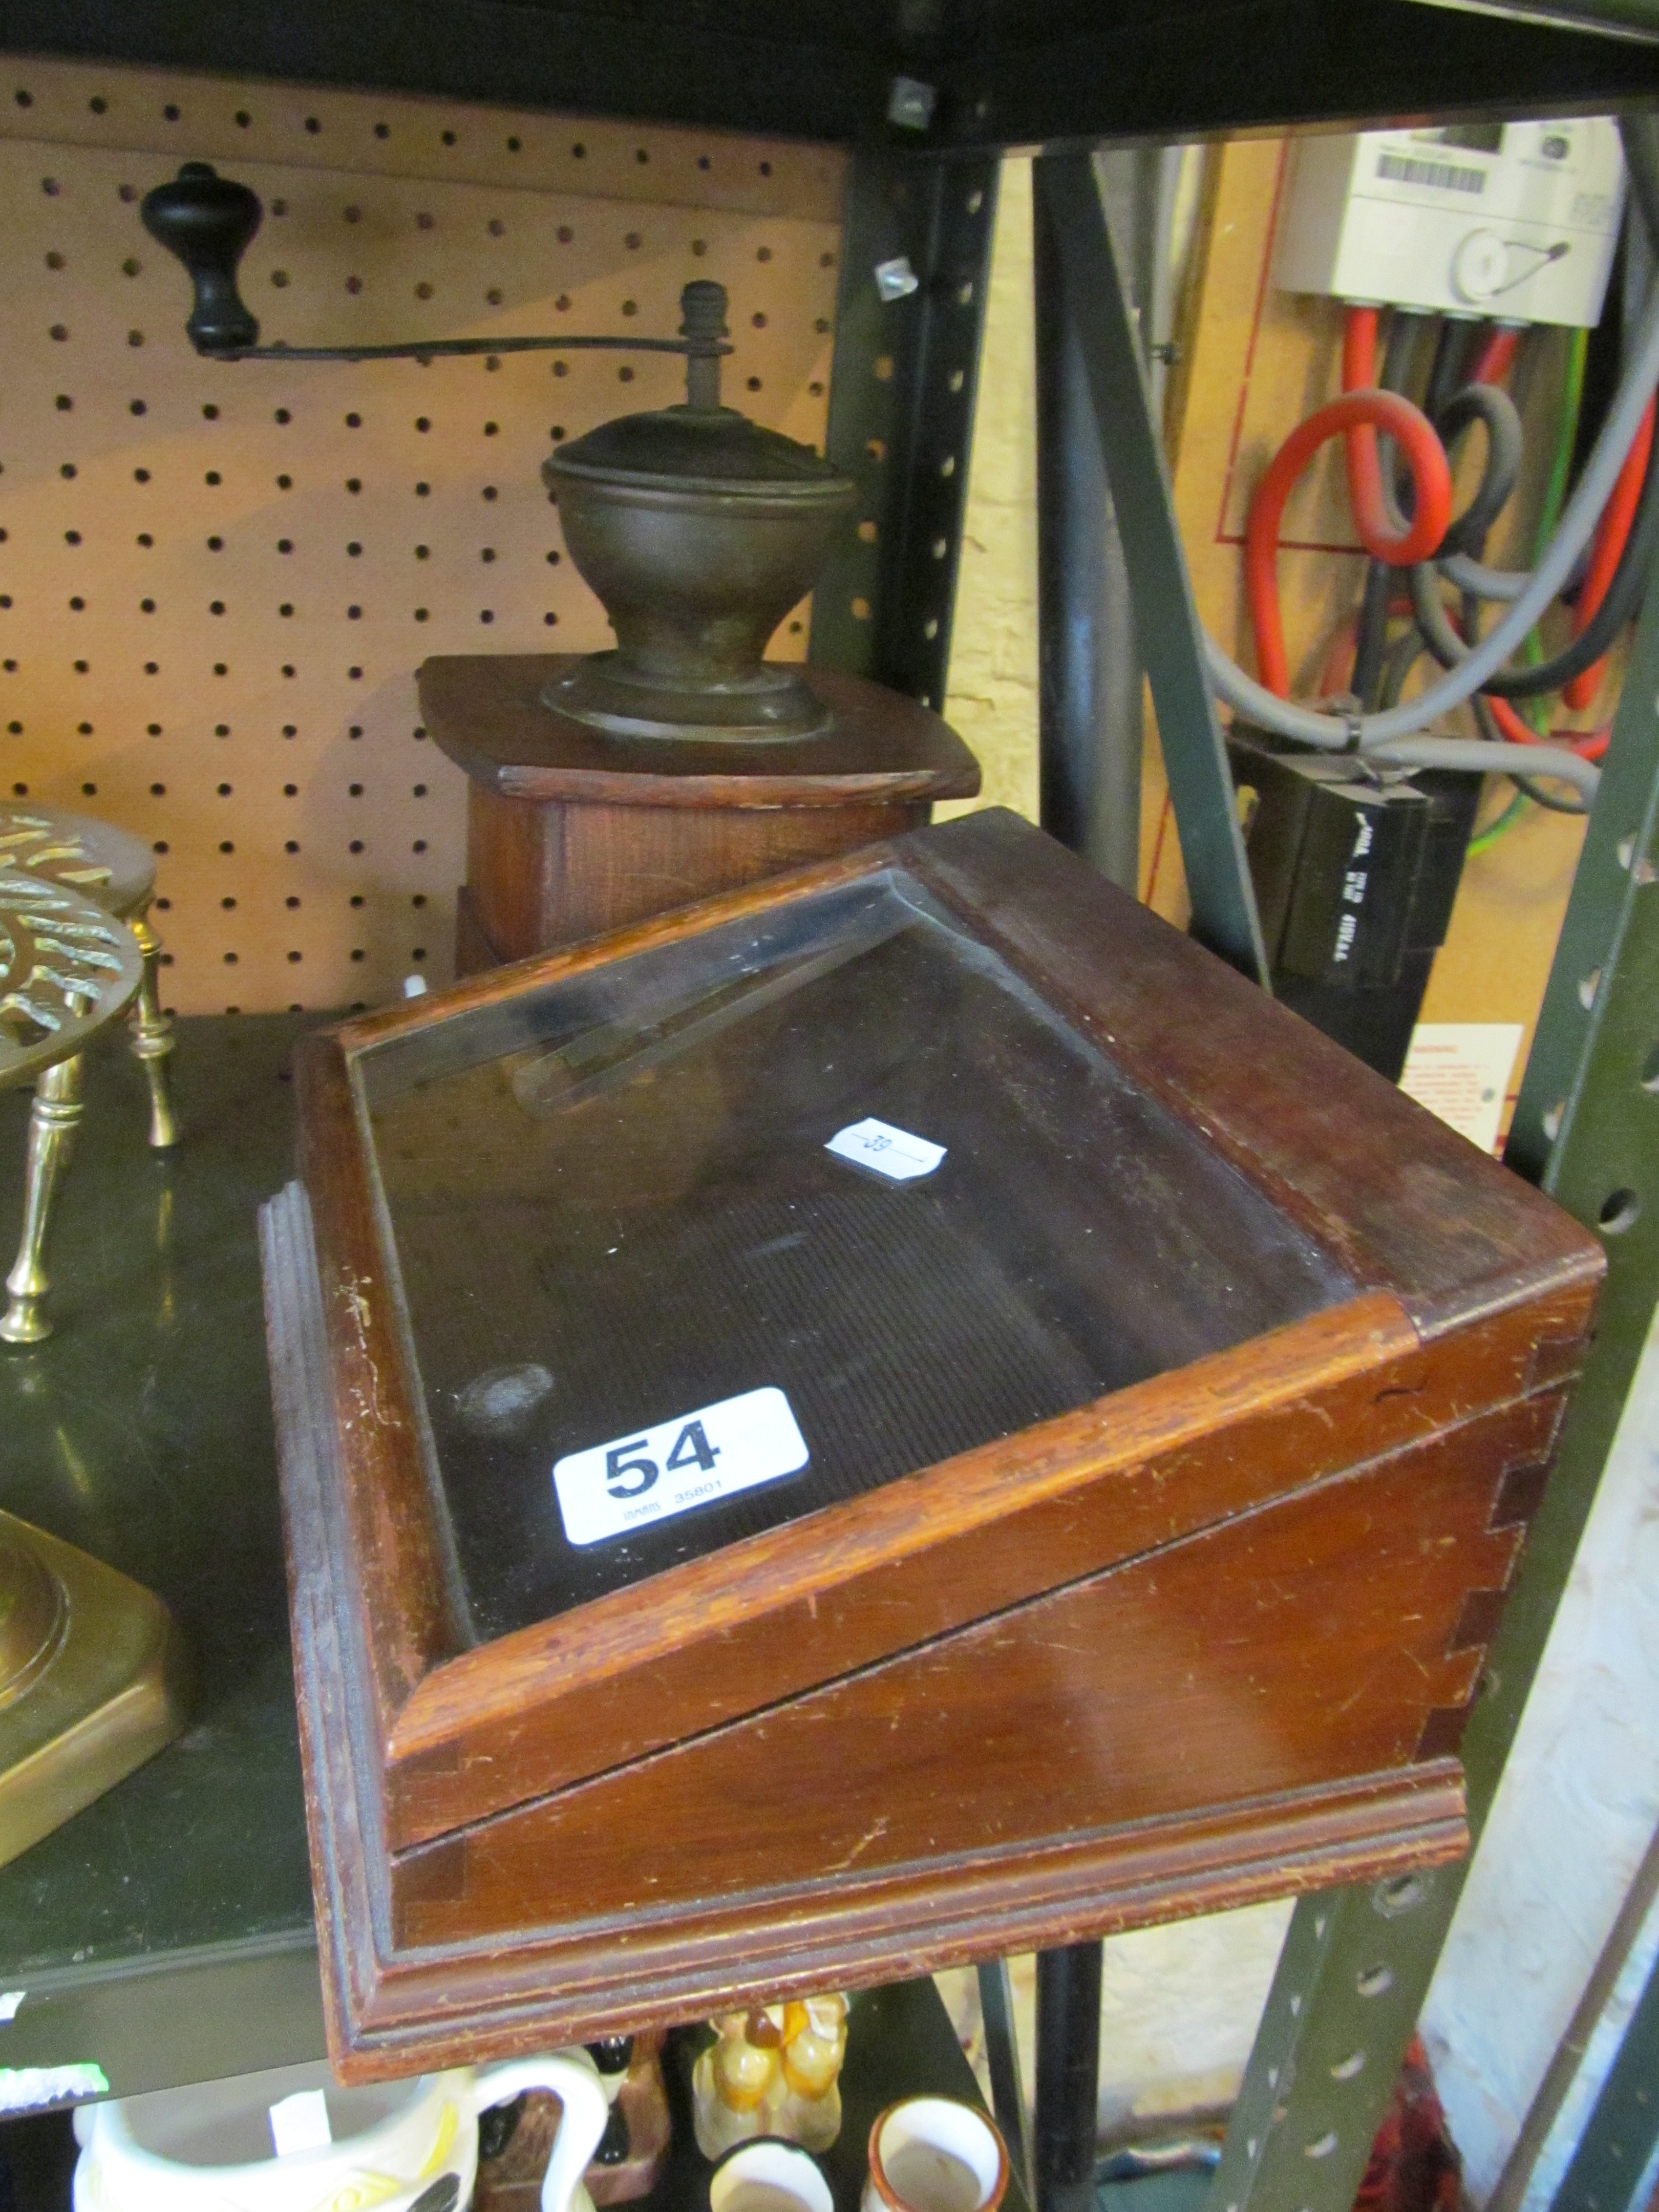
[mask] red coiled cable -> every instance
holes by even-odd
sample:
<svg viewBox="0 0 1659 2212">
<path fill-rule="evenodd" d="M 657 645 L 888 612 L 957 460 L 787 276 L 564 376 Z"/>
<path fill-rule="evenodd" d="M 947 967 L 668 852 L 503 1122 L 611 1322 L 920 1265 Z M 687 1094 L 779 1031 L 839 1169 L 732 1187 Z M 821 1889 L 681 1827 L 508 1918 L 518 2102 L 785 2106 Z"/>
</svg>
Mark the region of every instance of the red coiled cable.
<svg viewBox="0 0 1659 2212">
<path fill-rule="evenodd" d="M 1451 491 L 1449 464 L 1437 434 L 1425 416 L 1408 401 L 1401 403 L 1410 410 L 1411 434 L 1399 439 L 1416 484 L 1414 518 L 1403 534 L 1391 534 L 1391 518 L 1382 491 L 1375 428 L 1368 418 L 1352 427 L 1345 445 L 1350 501 L 1358 533 L 1368 553 L 1392 566 L 1408 566 L 1428 557 L 1438 548 L 1450 519 Z M 1377 310 L 1350 307 L 1345 319 L 1342 380 L 1345 396 L 1366 396 L 1374 390 Z M 1393 425 L 1382 425 L 1395 436 Z"/>
<path fill-rule="evenodd" d="M 1276 559 L 1279 526 L 1290 490 L 1318 447 L 1334 435 L 1348 434 L 1350 491 L 1355 478 L 1354 446 L 1362 438 L 1368 451 L 1360 462 L 1361 497 L 1371 496 L 1370 510 L 1363 520 L 1357 502 L 1355 518 L 1369 551 L 1395 566 L 1406 566 L 1429 557 L 1443 539 L 1450 518 L 1452 490 L 1449 465 L 1439 437 L 1420 410 L 1401 396 L 1373 388 L 1350 392 L 1322 407 L 1293 430 L 1278 450 L 1255 490 L 1247 524 L 1245 548 L 1246 587 L 1261 681 L 1277 696 L 1289 697 L 1289 680 L 1277 586 Z M 1396 441 L 1411 468 L 1416 491 L 1414 517 L 1404 535 L 1388 537 L 1376 455 L 1376 431 L 1380 428 Z"/>
</svg>

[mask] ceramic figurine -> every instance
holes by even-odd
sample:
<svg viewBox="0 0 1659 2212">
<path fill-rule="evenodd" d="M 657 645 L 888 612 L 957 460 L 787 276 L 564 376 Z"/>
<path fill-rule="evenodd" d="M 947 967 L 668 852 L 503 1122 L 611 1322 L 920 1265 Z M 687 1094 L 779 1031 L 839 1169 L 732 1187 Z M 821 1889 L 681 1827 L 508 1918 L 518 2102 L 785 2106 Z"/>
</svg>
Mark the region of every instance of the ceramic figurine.
<svg viewBox="0 0 1659 2212">
<path fill-rule="evenodd" d="M 829 1995 L 719 2016 L 713 2022 L 719 2039 L 698 2058 L 693 2078 L 696 2138 L 706 2157 L 719 2158 L 735 2144 L 761 2136 L 784 2137 L 815 2152 L 827 2149 L 837 2139 L 842 2117 L 839 2078 L 845 2051 L 848 2000 L 841 1995 Z"/>
</svg>

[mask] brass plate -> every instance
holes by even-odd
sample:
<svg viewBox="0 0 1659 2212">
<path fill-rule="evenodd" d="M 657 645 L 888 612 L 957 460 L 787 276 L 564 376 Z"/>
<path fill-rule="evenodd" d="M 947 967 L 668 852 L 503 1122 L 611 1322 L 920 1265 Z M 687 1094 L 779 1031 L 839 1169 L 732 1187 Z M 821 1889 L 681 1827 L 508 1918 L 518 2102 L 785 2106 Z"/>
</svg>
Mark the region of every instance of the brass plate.
<svg viewBox="0 0 1659 2212">
<path fill-rule="evenodd" d="M 7 1513 L 0 1512 L 0 1550 L 20 1546 L 56 1580 L 67 1602 L 68 1620 L 50 1660 L 20 1695 L 0 1707 L 0 1864 L 13 1859 L 141 1765 L 176 1735 L 183 1725 L 179 1649 L 167 1607 L 141 1586 L 88 1555 Z"/>
</svg>

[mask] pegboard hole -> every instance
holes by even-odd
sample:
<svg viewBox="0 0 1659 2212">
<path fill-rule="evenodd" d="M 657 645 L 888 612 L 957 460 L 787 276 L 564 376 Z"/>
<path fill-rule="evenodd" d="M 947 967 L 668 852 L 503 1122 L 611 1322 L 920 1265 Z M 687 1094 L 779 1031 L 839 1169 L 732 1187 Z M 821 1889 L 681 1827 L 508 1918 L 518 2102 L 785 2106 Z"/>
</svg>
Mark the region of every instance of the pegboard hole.
<svg viewBox="0 0 1659 2212">
<path fill-rule="evenodd" d="M 1360 1997 L 1370 1999 L 1384 1994 L 1393 1986 L 1395 1977 L 1392 1970 L 1385 1965 L 1379 1964 L 1361 1971 L 1357 1974 L 1355 1986 Z"/>
<path fill-rule="evenodd" d="M 1335 2152 L 1339 2146 L 1339 2137 L 1334 2130 L 1328 2130 L 1315 2141 L 1304 2146 L 1304 2155 L 1310 2160 L 1322 2160 Z"/>
<path fill-rule="evenodd" d="M 1366 2053 L 1362 2050 L 1357 2050 L 1332 2065 L 1329 2070 L 1332 2079 L 1343 2082 L 1354 2079 L 1362 2072 L 1366 2062 Z"/>
<path fill-rule="evenodd" d="M 854 619 L 862 622 L 869 620 L 872 613 L 871 605 L 866 599 L 858 595 L 850 601 L 850 611 Z"/>
<path fill-rule="evenodd" d="M 883 355 L 877 357 L 872 364 L 872 374 L 876 380 L 884 382 L 890 380 L 894 375 L 895 364 L 892 356 Z"/>
<path fill-rule="evenodd" d="M 1599 1210 L 1597 1218 L 1598 1225 L 1603 1233 L 1609 1236 L 1623 1234 L 1634 1225 L 1641 1212 L 1641 1199 L 1632 1188 L 1620 1188 L 1608 1194 Z"/>
<path fill-rule="evenodd" d="M 982 206 L 984 197 L 982 190 L 975 188 L 967 196 L 964 204 L 965 211 L 971 215 L 979 213 Z"/>
<path fill-rule="evenodd" d="M 856 533 L 861 541 L 867 544 L 875 544 L 878 537 L 878 526 L 873 520 L 866 519 L 859 523 Z"/>
</svg>

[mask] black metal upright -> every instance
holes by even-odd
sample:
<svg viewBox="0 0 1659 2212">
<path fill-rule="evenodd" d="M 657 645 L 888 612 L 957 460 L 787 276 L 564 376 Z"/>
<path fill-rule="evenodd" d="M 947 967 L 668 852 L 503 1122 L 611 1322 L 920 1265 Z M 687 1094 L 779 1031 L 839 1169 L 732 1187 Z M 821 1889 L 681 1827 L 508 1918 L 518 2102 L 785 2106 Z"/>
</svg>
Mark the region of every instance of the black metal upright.
<svg viewBox="0 0 1659 2212">
<path fill-rule="evenodd" d="M 1093 2212 L 1103 1956 L 1099 1940 L 1038 1954 L 1036 1964 L 1036 2089 L 1034 2167 L 1038 2212 Z"/>
<path fill-rule="evenodd" d="M 1067 308 L 1065 258 L 1039 209 L 1034 226 L 1034 264 L 1040 674 L 1040 791 L 1042 825 L 1122 889 L 1135 891 L 1139 869 L 1142 674 L 1128 576 L 1076 319 Z"/>
<path fill-rule="evenodd" d="M 878 148 L 855 155 L 843 225 L 841 279 L 826 456 L 859 485 L 860 503 L 815 587 L 810 657 L 901 689 L 939 710 L 944 704 L 996 199 L 998 160 L 985 155 L 952 163 Z"/>
</svg>

